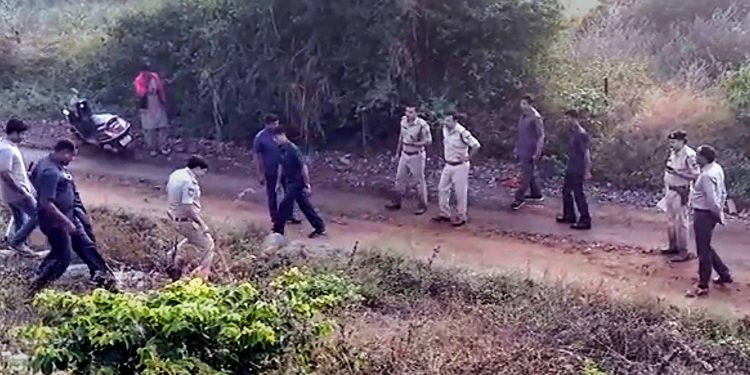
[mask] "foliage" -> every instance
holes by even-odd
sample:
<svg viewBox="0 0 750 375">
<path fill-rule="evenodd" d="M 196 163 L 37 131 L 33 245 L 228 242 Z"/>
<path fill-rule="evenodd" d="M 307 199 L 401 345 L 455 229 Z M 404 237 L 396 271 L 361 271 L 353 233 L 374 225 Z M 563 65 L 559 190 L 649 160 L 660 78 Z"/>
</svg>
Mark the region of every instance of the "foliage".
<svg viewBox="0 0 750 375">
<path fill-rule="evenodd" d="M 291 356 L 302 366 L 311 365 L 310 351 L 316 340 L 332 333 L 332 323 L 315 318 L 322 312 L 357 299 L 356 288 L 340 276 L 332 274 L 308 274 L 294 268 L 279 276 L 265 292 L 248 283 L 231 286 L 212 286 L 196 280 L 171 284 L 161 291 L 144 294 L 113 294 L 99 289 L 89 296 L 78 296 L 65 292 L 46 291 L 36 298 L 35 303 L 41 317 L 41 323 L 25 328 L 22 336 L 32 351 L 32 367 L 48 375 L 55 370 L 71 370 L 77 373 L 118 374 L 253 374 L 277 366 L 284 356 Z"/>
<path fill-rule="evenodd" d="M 263 112 L 274 110 L 284 113 L 287 122 L 299 128 L 305 141 L 325 141 L 337 131 L 345 131 L 351 126 L 375 129 L 384 119 L 392 119 L 402 99 L 441 97 L 457 103 L 497 103 L 512 93 L 514 85 L 526 77 L 528 63 L 543 53 L 559 26 L 560 6 L 556 0 L 530 2 L 519 0 L 433 0 L 417 2 L 406 0 L 352 3 L 344 0 L 331 0 L 312 3 L 299 0 L 179 0 L 165 3 L 158 9 L 138 12 L 123 18 L 111 29 L 101 53 L 84 70 L 87 86 L 98 91 L 106 102 L 134 104 L 130 84 L 143 58 L 147 57 L 169 81 L 170 101 L 181 122 L 188 123 L 195 133 L 220 139 L 246 139 L 256 127 Z"/>
<path fill-rule="evenodd" d="M 738 110 L 743 112 L 750 111 L 750 64 L 746 64 L 738 69 L 727 73 L 727 74 L 722 83 L 728 101 L 735 106 Z"/>
</svg>

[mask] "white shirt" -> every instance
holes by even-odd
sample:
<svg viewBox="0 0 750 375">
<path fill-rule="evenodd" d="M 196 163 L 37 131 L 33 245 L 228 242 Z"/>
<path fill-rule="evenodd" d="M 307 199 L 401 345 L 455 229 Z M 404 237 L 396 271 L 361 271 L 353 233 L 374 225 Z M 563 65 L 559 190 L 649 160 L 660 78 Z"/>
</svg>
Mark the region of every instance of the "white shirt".
<svg viewBox="0 0 750 375">
<path fill-rule="evenodd" d="M 691 196 L 691 204 L 694 209 L 706 210 L 711 212 L 718 217 L 720 223 L 724 224 L 724 214 L 723 209 L 726 201 L 727 195 L 725 184 L 725 178 L 723 169 L 718 163 L 714 162 L 703 167 L 701 172 L 696 181 Z"/>
<path fill-rule="evenodd" d="M 21 153 L 17 145 L 10 141 L 3 139 L 0 143 L 0 172 L 8 172 L 16 185 L 32 196 L 36 194 L 34 188 L 30 182 L 28 172 Z M 11 187 L 4 181 L 0 181 L 0 189 L 6 202 L 17 202 L 25 197 L 19 193 Z"/>
<path fill-rule="evenodd" d="M 469 150 L 481 147 L 479 141 L 466 129 L 461 124 L 457 124 L 451 131 L 445 126 L 443 126 L 444 158 L 446 162 L 453 163 L 458 163 L 463 158 L 467 158 L 469 155 Z"/>
<path fill-rule="evenodd" d="M 200 202 L 201 194 L 201 190 L 196 176 L 190 169 L 186 167 L 174 171 L 169 177 L 166 188 L 167 192 L 168 214 L 174 218 L 184 218 L 183 209 L 197 209 L 199 213 L 201 206 Z"/>
<path fill-rule="evenodd" d="M 403 151 L 411 153 L 414 152 L 420 152 L 424 150 L 424 146 L 414 146 L 410 144 L 418 142 L 432 142 L 432 137 L 430 128 L 428 123 L 421 118 L 417 117 L 412 124 L 409 122 L 406 116 L 403 116 L 400 125 L 400 135 L 402 143 Z"/>
</svg>

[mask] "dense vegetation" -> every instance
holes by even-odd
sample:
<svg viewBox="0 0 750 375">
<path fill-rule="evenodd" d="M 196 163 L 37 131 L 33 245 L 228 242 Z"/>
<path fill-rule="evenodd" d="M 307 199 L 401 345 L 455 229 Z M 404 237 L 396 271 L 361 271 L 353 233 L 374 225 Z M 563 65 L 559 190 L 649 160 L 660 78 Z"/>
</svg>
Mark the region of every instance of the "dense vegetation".
<svg viewBox="0 0 750 375">
<path fill-rule="evenodd" d="M 395 0 L 350 2 L 334 0 L 313 3 L 300 0 L 130 0 L 126 1 L 6 0 L 1 3 L 3 20 L 0 41 L 0 113 L 52 114 L 71 86 L 82 88 L 102 104 L 133 112 L 132 79 L 145 57 L 168 79 L 171 113 L 184 134 L 244 142 L 258 126 L 262 112 L 277 110 L 311 145 L 333 147 L 373 144 L 393 135 L 389 128 L 405 100 L 419 99 L 428 118 L 456 105 L 469 114 L 467 122 L 483 140 L 486 156 L 510 158 L 518 95 L 525 90 L 537 93 L 551 136 L 547 152 L 553 161 L 565 148 L 557 121 L 562 110 L 574 106 L 589 113 L 588 126 L 595 135 L 596 178 L 628 187 L 660 187 L 665 133 L 677 127 L 688 130 L 692 143 L 711 143 L 719 147 L 735 196 L 750 196 L 750 167 L 746 160 L 750 106 L 748 20 L 750 5 L 740 0 L 610 0 L 579 21 L 563 21 L 559 1 L 483 0 Z"/>
</svg>

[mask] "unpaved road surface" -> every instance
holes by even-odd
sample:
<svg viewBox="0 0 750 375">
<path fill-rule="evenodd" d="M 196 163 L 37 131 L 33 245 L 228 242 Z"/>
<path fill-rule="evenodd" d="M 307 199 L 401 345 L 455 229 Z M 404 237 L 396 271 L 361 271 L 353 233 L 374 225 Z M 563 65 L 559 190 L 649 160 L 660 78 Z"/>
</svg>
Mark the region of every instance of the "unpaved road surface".
<svg viewBox="0 0 750 375">
<path fill-rule="evenodd" d="M 313 201 L 328 221 L 329 237 L 308 242 L 312 245 L 324 243 L 349 248 L 357 241 L 363 246 L 375 246 L 427 258 L 439 247 L 439 262 L 480 271 L 515 271 L 534 278 L 578 284 L 601 289 L 619 297 L 657 299 L 681 307 L 706 307 L 719 314 L 750 314 L 750 253 L 748 249 L 750 234 L 745 224 L 736 221 L 716 231 L 715 246 L 732 270 L 737 283 L 729 288 L 714 288 L 709 298 L 694 300 L 683 299 L 683 292 L 695 281 L 697 263 L 670 264 L 662 257 L 648 251 L 664 244 L 664 223 L 661 215 L 635 209 L 608 205 L 593 205 L 595 228 L 591 232 L 577 233 L 555 223 L 554 218 L 560 203 L 550 200 L 541 207 L 528 206 L 519 212 L 470 207 L 470 225 L 459 229 L 430 223 L 429 218 L 437 210 L 434 206 L 426 216 L 415 217 L 408 211 L 394 213 L 386 211 L 381 198 L 332 190 L 316 190 L 313 183 Z M 164 210 L 163 186 L 172 168 L 133 163 L 111 158 L 94 158 L 78 157 L 71 167 L 87 204 L 133 209 L 161 215 Z M 262 188 L 248 176 L 209 174 L 203 182 L 205 212 L 216 225 L 243 225 L 248 223 L 270 228 Z M 309 227 L 290 227 L 290 237 L 303 237 Z M 32 161 L 44 156 L 45 152 L 24 150 L 27 160 Z M 234 197 L 249 186 L 256 190 L 240 202 Z"/>
</svg>

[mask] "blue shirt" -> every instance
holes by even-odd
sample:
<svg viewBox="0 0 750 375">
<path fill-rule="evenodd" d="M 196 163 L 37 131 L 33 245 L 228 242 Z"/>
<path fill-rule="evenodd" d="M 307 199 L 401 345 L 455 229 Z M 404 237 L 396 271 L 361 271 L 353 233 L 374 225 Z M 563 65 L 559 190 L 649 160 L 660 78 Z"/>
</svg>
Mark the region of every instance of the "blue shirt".
<svg viewBox="0 0 750 375">
<path fill-rule="evenodd" d="M 77 195 L 72 175 L 65 166 L 58 164 L 48 157 L 39 161 L 34 168 L 32 172 L 32 183 L 36 189 L 40 215 L 43 219 L 47 214 L 41 208 L 46 202 L 51 201 L 65 215 L 72 219 Z"/>
<path fill-rule="evenodd" d="M 304 187 L 304 180 L 302 172 L 305 165 L 301 154 L 296 145 L 291 142 L 288 142 L 279 146 L 280 150 L 282 170 L 286 183 L 288 187 Z"/>
<path fill-rule="evenodd" d="M 585 156 L 589 149 L 589 137 L 585 129 L 578 125 L 571 130 L 569 144 L 568 157 L 568 161 L 566 170 L 568 174 L 584 175 L 586 171 L 585 163 Z"/>
<path fill-rule="evenodd" d="M 278 146 L 274 139 L 274 137 L 270 131 L 264 128 L 256 134 L 253 144 L 253 151 L 261 157 L 264 166 L 265 174 L 269 176 L 276 176 L 278 172 L 278 168 L 281 161 L 281 154 Z"/>
</svg>

